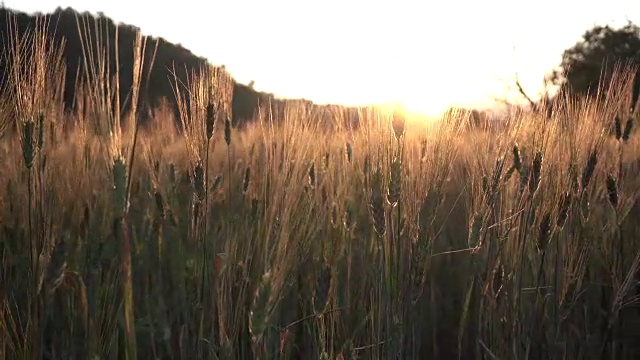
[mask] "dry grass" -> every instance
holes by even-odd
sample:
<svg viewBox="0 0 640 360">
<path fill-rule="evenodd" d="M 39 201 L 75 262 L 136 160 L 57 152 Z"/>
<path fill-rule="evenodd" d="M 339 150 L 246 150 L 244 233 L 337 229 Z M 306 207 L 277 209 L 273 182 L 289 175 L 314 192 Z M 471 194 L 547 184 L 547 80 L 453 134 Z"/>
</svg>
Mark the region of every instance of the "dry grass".
<svg viewBox="0 0 640 360">
<path fill-rule="evenodd" d="M 289 106 L 278 120 L 264 107 L 255 122 L 239 133 L 229 125 L 229 79 L 218 69 L 204 69 L 187 84 L 175 83 L 183 132 L 175 130 L 168 108 L 160 108 L 147 132 L 121 126 L 119 107 L 109 100 L 118 74 L 87 73 L 78 95 L 83 104 L 75 114 L 64 114 L 58 86 L 64 75 L 58 50 L 47 48 L 43 35 L 16 39 L 10 57 L 14 63 L 13 81 L 0 93 L 0 110 L 9 115 L 0 147 L 4 165 L 0 178 L 0 359 L 124 358 L 319 359 L 461 358 L 526 359 L 638 358 L 635 336 L 640 330 L 638 271 L 640 264 L 640 202 L 640 142 L 633 129 L 626 131 L 629 76 L 623 71 L 604 102 L 568 100 L 558 105 L 551 119 L 532 113 L 509 117 L 501 129 L 471 131 L 465 130 L 466 114 L 455 112 L 439 122 L 428 124 L 406 123 L 387 111 L 362 110 L 365 125 L 357 130 L 327 126 L 318 119 L 327 117 L 302 104 Z M 99 41 L 86 42 L 87 55 Z M 334 124 L 344 123 L 337 111 Z M 97 63 L 110 59 L 86 57 Z M 64 120 L 76 124 L 62 129 Z M 137 42 L 138 58 L 144 44 Z"/>
</svg>

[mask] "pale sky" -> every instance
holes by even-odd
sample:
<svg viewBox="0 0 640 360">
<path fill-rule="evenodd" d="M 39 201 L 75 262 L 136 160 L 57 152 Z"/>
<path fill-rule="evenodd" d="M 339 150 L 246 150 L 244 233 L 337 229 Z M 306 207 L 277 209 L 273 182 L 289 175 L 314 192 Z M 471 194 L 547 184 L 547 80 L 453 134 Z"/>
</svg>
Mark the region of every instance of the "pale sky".
<svg viewBox="0 0 640 360">
<path fill-rule="evenodd" d="M 49 12 L 60 6 L 94 13 L 101 11 L 116 21 L 138 26 L 146 35 L 161 36 L 169 41 L 180 44 L 217 65 L 224 64 L 236 80 L 245 83 L 254 80 L 256 89 L 284 97 L 305 98 L 315 102 L 354 105 L 399 101 L 411 109 L 434 115 L 453 105 L 482 107 L 491 105 L 493 97 L 516 99 L 514 87 L 509 91 L 516 70 L 526 91 L 533 95 L 540 91 L 544 76 L 560 63 L 562 51 L 575 44 L 583 33 L 594 25 L 624 25 L 628 19 L 640 25 L 640 0 L 589 1 L 545 0 L 528 1 L 520 0 L 455 0 L 432 2 L 413 0 L 323 1 L 285 0 L 144 1 L 48 0 L 4 0 L 5 6 L 27 12 Z"/>
</svg>

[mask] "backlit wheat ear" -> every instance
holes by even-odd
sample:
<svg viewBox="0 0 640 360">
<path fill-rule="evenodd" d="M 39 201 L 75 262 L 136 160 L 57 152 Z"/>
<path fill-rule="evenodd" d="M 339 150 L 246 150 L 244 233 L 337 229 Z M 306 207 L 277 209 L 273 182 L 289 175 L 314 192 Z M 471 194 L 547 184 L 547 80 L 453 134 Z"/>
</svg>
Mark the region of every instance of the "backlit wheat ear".
<svg viewBox="0 0 640 360">
<path fill-rule="evenodd" d="M 371 185 L 371 195 L 369 207 L 370 212 L 375 232 L 380 236 L 384 235 L 386 228 L 386 222 L 384 204 L 384 199 L 382 193 L 382 175 L 379 169 L 377 169 L 373 177 L 373 181 Z"/>
<path fill-rule="evenodd" d="M 206 135 L 209 141 L 212 137 L 214 132 L 215 124 L 215 117 L 216 117 L 214 105 L 211 96 L 212 91 L 213 90 L 209 89 L 210 94 L 209 95 L 209 100 L 206 107 L 206 116 L 205 120 L 206 124 Z"/>
<path fill-rule="evenodd" d="M 622 136 L 622 140 L 626 142 L 627 141 L 629 140 L 630 136 L 633 126 L 633 119 L 630 115 L 625 125 L 625 127 Z"/>
<path fill-rule="evenodd" d="M 116 218 L 120 218 L 124 217 L 126 206 L 126 187 L 127 181 L 126 166 L 124 160 L 121 156 L 117 156 L 113 161 L 112 168 L 113 180 L 114 198 L 115 212 Z"/>
<path fill-rule="evenodd" d="M 489 198 L 491 194 L 490 191 L 490 185 L 489 178 L 486 174 L 484 175 L 483 175 L 481 180 L 482 188 L 483 193 L 485 197 Z"/>
<path fill-rule="evenodd" d="M 523 154 L 522 150 L 518 144 L 515 144 L 512 150 L 513 154 L 513 168 L 517 168 L 519 175 L 519 192 L 522 193 L 527 185 L 529 181 L 530 177 L 529 175 L 530 171 L 529 166 L 525 163 Z"/>
<path fill-rule="evenodd" d="M 346 157 L 348 162 L 351 163 L 352 161 L 353 153 L 353 149 L 351 143 L 347 143 L 346 146 Z"/>
<path fill-rule="evenodd" d="M 194 169 L 194 185 L 196 193 L 198 200 L 203 201 L 205 197 L 204 171 L 203 165 L 201 164 L 197 164 Z"/>
<path fill-rule="evenodd" d="M 326 151 L 324 156 L 323 159 L 323 171 L 327 171 L 327 170 L 329 167 L 330 156 L 330 152 Z"/>
<path fill-rule="evenodd" d="M 67 269 L 67 263 L 66 259 L 68 258 L 67 244 L 64 240 L 60 240 L 55 244 L 52 252 L 51 259 L 47 266 L 47 270 L 44 279 L 44 287 L 49 296 L 53 295 L 57 288 L 62 285 L 66 277 Z"/>
<path fill-rule="evenodd" d="M 573 194 L 577 194 L 580 190 L 580 181 L 576 164 L 572 162 L 569 166 L 569 174 L 570 188 Z"/>
<path fill-rule="evenodd" d="M 487 289 L 486 293 L 492 297 L 495 302 L 499 301 L 504 292 L 505 269 L 503 264 L 499 260 L 495 266 L 492 270 L 492 274 L 488 284 L 486 288 Z"/>
<path fill-rule="evenodd" d="M 620 117 L 617 115 L 616 115 L 614 120 L 615 136 L 618 141 L 622 138 L 622 126 Z"/>
<path fill-rule="evenodd" d="M 316 313 L 321 314 L 325 310 L 328 300 L 332 277 L 331 271 L 331 267 L 325 263 L 323 263 L 318 277 L 316 282 L 316 286 L 314 290 L 314 297 L 313 301 L 314 309 Z"/>
<path fill-rule="evenodd" d="M 469 248 L 475 249 L 479 249 L 481 246 L 481 234 L 484 221 L 484 211 L 480 209 L 475 215 L 469 232 L 468 243 Z"/>
<path fill-rule="evenodd" d="M 160 175 L 160 161 L 156 160 L 153 165 L 153 174 L 156 179 L 158 179 Z"/>
<path fill-rule="evenodd" d="M 338 208 L 336 203 L 332 203 L 331 208 L 331 212 L 330 221 L 332 228 L 334 228 L 335 229 L 338 225 L 338 221 L 339 217 L 338 212 Z"/>
<path fill-rule="evenodd" d="M 157 210 L 160 218 L 163 219 L 166 217 L 165 206 L 163 197 L 160 191 L 156 191 L 154 195 Z"/>
<path fill-rule="evenodd" d="M 250 218 L 252 222 L 256 222 L 254 221 L 258 220 L 259 212 L 259 207 L 260 203 L 259 200 L 255 199 L 252 199 L 251 201 Z"/>
<path fill-rule="evenodd" d="M 308 172 L 308 183 L 311 188 L 314 188 L 316 184 L 316 175 L 315 168 L 314 164 L 311 164 L 311 165 Z"/>
<path fill-rule="evenodd" d="M 251 169 L 248 165 L 247 168 L 246 167 L 245 172 L 243 180 L 243 193 L 246 194 L 249 188 L 251 176 Z"/>
<path fill-rule="evenodd" d="M 584 191 L 589 184 L 594 172 L 598 160 L 597 155 L 597 151 L 594 149 L 590 154 L 585 167 L 582 173 L 581 182 L 581 186 Z"/>
<path fill-rule="evenodd" d="M 387 200 L 389 204 L 393 207 L 395 207 L 400 199 L 402 188 L 401 184 L 402 180 L 401 178 L 402 170 L 402 164 L 399 158 L 396 158 L 391 165 L 390 181 L 388 189 Z"/>
<path fill-rule="evenodd" d="M 561 195 L 558 206 L 558 212 L 557 216 L 556 225 L 560 228 L 562 228 L 566 222 L 568 216 L 571 203 L 571 196 L 569 192 L 566 192 Z"/>
<path fill-rule="evenodd" d="M 350 206 L 347 205 L 344 212 L 343 223 L 344 226 L 347 231 L 347 232 L 351 231 L 354 227 L 355 224 L 353 210 L 351 210 Z"/>
<path fill-rule="evenodd" d="M 218 174 L 214 179 L 212 188 L 213 192 L 215 192 L 219 190 L 222 184 L 223 177 L 222 174 Z"/>
<path fill-rule="evenodd" d="M 84 209 L 83 212 L 82 222 L 81 223 L 83 228 L 83 232 L 85 232 L 88 230 L 91 219 L 91 211 L 88 203 L 85 203 Z"/>
<path fill-rule="evenodd" d="M 618 198 L 619 198 L 618 194 L 617 181 L 615 177 L 610 173 L 608 173 L 606 181 L 606 185 L 608 196 L 609 201 L 614 208 L 617 207 L 618 203 Z"/>
<path fill-rule="evenodd" d="M 488 189 L 490 198 L 494 199 L 498 192 L 498 188 L 501 182 L 504 168 L 505 160 L 503 156 L 500 156 L 496 161 L 492 177 L 491 182 Z"/>
<path fill-rule="evenodd" d="M 530 194 L 534 194 L 537 189 L 538 189 L 541 177 L 541 171 L 543 158 L 542 153 L 538 150 L 535 155 L 530 173 L 529 188 Z"/>
<path fill-rule="evenodd" d="M 170 183 L 172 187 L 175 187 L 177 185 L 176 172 L 175 164 L 171 163 L 169 165 L 168 177 L 169 175 L 169 183 Z"/>
<path fill-rule="evenodd" d="M 225 121 L 224 137 L 226 142 L 227 146 L 230 146 L 231 142 L 231 122 L 229 118 L 227 117 Z"/>
<path fill-rule="evenodd" d="M 261 340 L 267 325 L 269 314 L 270 301 L 272 294 L 272 283 L 271 285 L 272 276 L 270 272 L 266 272 L 262 277 L 261 281 L 255 293 L 249 316 L 249 330 L 254 342 Z"/>
<path fill-rule="evenodd" d="M 23 123 L 22 136 L 22 146 L 23 158 L 25 166 L 29 171 L 32 168 L 35 157 L 36 148 L 34 136 L 35 124 L 32 120 L 28 120 Z"/>
<path fill-rule="evenodd" d="M 522 171 L 522 161 L 518 144 L 515 144 L 512 149 L 513 155 L 513 166 L 521 175 Z"/>
<path fill-rule="evenodd" d="M 371 169 L 370 160 L 370 155 L 368 154 L 366 154 L 364 160 L 363 169 L 364 179 L 364 183 L 365 187 L 368 187 L 370 185 L 369 181 L 370 167 Z"/>
<path fill-rule="evenodd" d="M 541 253 L 545 251 L 550 237 L 551 227 L 551 213 L 547 212 L 543 217 L 539 225 L 539 229 L 537 245 L 537 250 Z"/>
</svg>

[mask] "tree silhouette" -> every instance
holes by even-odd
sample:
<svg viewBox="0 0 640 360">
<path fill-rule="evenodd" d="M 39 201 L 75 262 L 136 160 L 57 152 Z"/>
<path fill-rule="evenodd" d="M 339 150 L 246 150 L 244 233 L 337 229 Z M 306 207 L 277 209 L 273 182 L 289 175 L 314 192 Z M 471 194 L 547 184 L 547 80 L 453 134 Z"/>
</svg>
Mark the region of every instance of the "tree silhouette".
<svg viewBox="0 0 640 360">
<path fill-rule="evenodd" d="M 640 28 L 630 22 L 620 29 L 613 29 L 609 26 L 596 26 L 584 33 L 581 39 L 572 47 L 564 51 L 559 71 L 554 71 L 551 77 L 554 84 L 559 85 L 561 90 L 577 95 L 586 96 L 593 96 L 597 94 L 599 80 L 608 85 L 617 66 L 635 66 L 640 65 Z M 637 95 L 640 88 L 638 72 L 635 80 L 633 100 L 637 99 Z"/>
</svg>

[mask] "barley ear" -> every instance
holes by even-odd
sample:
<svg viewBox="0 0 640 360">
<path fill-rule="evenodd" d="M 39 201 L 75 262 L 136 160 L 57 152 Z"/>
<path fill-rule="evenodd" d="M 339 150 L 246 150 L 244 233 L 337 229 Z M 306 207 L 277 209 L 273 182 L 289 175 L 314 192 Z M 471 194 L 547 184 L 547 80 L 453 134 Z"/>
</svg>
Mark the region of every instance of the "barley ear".
<svg viewBox="0 0 640 360">
<path fill-rule="evenodd" d="M 63 238 L 55 244 L 52 253 L 50 262 L 48 264 L 44 282 L 46 291 L 48 296 L 52 296 L 55 290 L 64 282 L 67 271 L 67 261 L 68 251 L 66 242 Z"/>
<path fill-rule="evenodd" d="M 541 177 L 541 171 L 543 158 L 542 153 L 538 150 L 535 155 L 530 173 L 529 188 L 531 196 L 533 195 L 537 189 L 538 189 Z"/>
<path fill-rule="evenodd" d="M 328 199 L 328 195 L 327 190 L 325 185 L 323 184 L 321 188 L 321 194 L 322 204 L 324 204 L 326 203 Z"/>
<path fill-rule="evenodd" d="M 204 170 L 202 164 L 197 164 L 194 169 L 194 185 L 196 192 L 196 193 L 198 200 L 203 201 L 205 196 Z"/>
<path fill-rule="evenodd" d="M 513 167 L 520 173 L 522 173 L 522 161 L 518 144 L 516 143 L 513 147 L 512 151 L 513 153 Z"/>
<path fill-rule="evenodd" d="M 157 209 L 160 219 L 164 219 L 166 216 L 165 206 L 163 197 L 160 191 L 156 191 L 154 195 Z"/>
<path fill-rule="evenodd" d="M 263 334 L 266 329 L 269 315 L 270 300 L 272 292 L 272 283 L 271 285 L 272 276 L 270 272 L 266 272 L 262 277 L 261 281 L 255 293 L 249 316 L 249 330 L 254 343 L 262 339 Z"/>
<path fill-rule="evenodd" d="M 551 229 L 551 213 L 547 212 L 543 217 L 539 225 L 539 229 L 537 245 L 537 250 L 541 253 L 545 251 L 550 237 Z"/>
<path fill-rule="evenodd" d="M 630 116 L 627 121 L 622 135 L 622 140 L 626 142 L 627 141 L 629 140 L 633 126 L 633 118 Z"/>
<path fill-rule="evenodd" d="M 350 163 L 352 162 L 353 153 L 353 149 L 351 143 L 347 143 L 346 146 L 346 151 L 345 149 L 347 161 Z"/>
<path fill-rule="evenodd" d="M 225 121 L 224 136 L 227 146 L 230 146 L 231 142 L 231 122 L 229 118 L 227 117 Z"/>
<path fill-rule="evenodd" d="M 174 187 L 175 187 L 177 183 L 176 174 L 176 169 L 174 163 L 170 163 L 169 166 L 168 177 L 169 175 L 169 182 L 173 188 Z"/>
<path fill-rule="evenodd" d="M 314 188 L 316 184 L 316 175 L 315 168 L 314 164 L 311 164 L 311 165 L 308 172 L 308 183 L 311 188 Z"/>
<path fill-rule="evenodd" d="M 112 169 L 114 189 L 114 196 L 115 212 L 116 218 L 120 218 L 124 217 L 125 212 L 126 208 L 126 185 L 127 181 L 126 166 L 124 160 L 120 155 L 113 160 Z"/>
<path fill-rule="evenodd" d="M 489 190 L 490 195 L 491 199 L 495 199 L 496 195 L 497 195 L 499 186 L 501 181 L 504 168 L 505 159 L 501 155 L 496 161 Z"/>
<path fill-rule="evenodd" d="M 587 163 L 583 171 L 581 179 L 581 186 L 583 190 L 587 187 L 591 179 L 597 164 L 597 151 L 594 149 L 590 154 L 589 159 L 588 157 Z"/>
<path fill-rule="evenodd" d="M 153 164 L 153 174 L 157 179 L 160 175 L 160 161 L 156 160 Z"/>
<path fill-rule="evenodd" d="M 353 211 L 349 205 L 347 204 L 345 207 L 344 215 L 343 220 L 343 224 L 345 228 L 348 232 L 352 230 L 355 224 L 354 216 Z"/>
<path fill-rule="evenodd" d="M 207 102 L 206 111 L 206 120 L 205 118 L 206 126 L 206 135 L 209 140 L 212 138 L 214 132 L 215 122 L 215 110 L 214 105 L 211 99 L 210 98 L 208 104 Z M 209 96 L 211 97 L 211 88 Z"/>
<path fill-rule="evenodd" d="M 222 182 L 223 179 L 222 174 L 218 174 L 214 179 L 213 184 L 213 190 L 214 192 L 219 190 L 221 186 Z"/>
<path fill-rule="evenodd" d="M 617 207 L 618 203 L 618 190 L 617 181 L 615 177 L 610 173 L 608 173 L 606 181 L 606 185 L 608 196 L 609 201 L 614 208 Z"/>
<path fill-rule="evenodd" d="M 568 216 L 571 203 L 571 196 L 569 192 L 566 192 L 561 195 L 558 206 L 558 213 L 557 217 L 556 224 L 559 228 L 562 228 L 566 222 Z"/>
<path fill-rule="evenodd" d="M 373 180 L 371 191 L 371 194 L 369 208 L 375 232 L 380 236 L 384 235 L 386 228 L 386 222 L 384 205 L 384 201 L 381 189 L 382 187 L 382 175 L 379 169 L 374 173 Z"/>
<path fill-rule="evenodd" d="M 23 156 L 25 167 L 29 170 L 32 168 L 35 157 L 36 145 L 34 139 L 35 124 L 32 120 L 28 120 L 23 123 L 22 146 Z"/>
<path fill-rule="evenodd" d="M 331 268 L 328 264 L 324 263 L 323 264 L 316 282 L 316 286 L 314 290 L 314 296 L 313 301 L 314 309 L 317 314 L 321 314 L 325 310 L 328 300 L 332 277 Z"/>
<path fill-rule="evenodd" d="M 486 174 L 482 176 L 482 178 L 481 182 L 483 194 L 488 198 L 490 197 L 490 187 L 489 178 Z"/>
<path fill-rule="evenodd" d="M 334 201 L 331 205 L 331 211 L 330 222 L 333 229 L 337 228 L 338 224 L 338 210 L 337 205 Z"/>
<path fill-rule="evenodd" d="M 393 207 L 396 206 L 400 199 L 402 188 L 402 182 L 401 178 L 402 174 L 402 164 L 399 158 L 396 158 L 391 165 L 390 181 L 388 189 L 387 198 L 388 203 Z"/>
<path fill-rule="evenodd" d="M 471 227 L 469 232 L 468 243 L 469 248 L 477 249 L 481 247 L 481 233 L 484 220 L 484 211 L 481 210 L 475 214 Z"/>
<path fill-rule="evenodd" d="M 328 151 L 326 151 L 324 156 L 323 159 L 323 171 L 327 171 L 329 167 L 330 156 L 330 152 Z"/>
<path fill-rule="evenodd" d="M 247 168 L 245 170 L 245 174 L 243 180 L 243 193 L 246 194 L 248 190 L 250 182 L 251 174 L 251 169 L 248 165 Z"/>
</svg>

